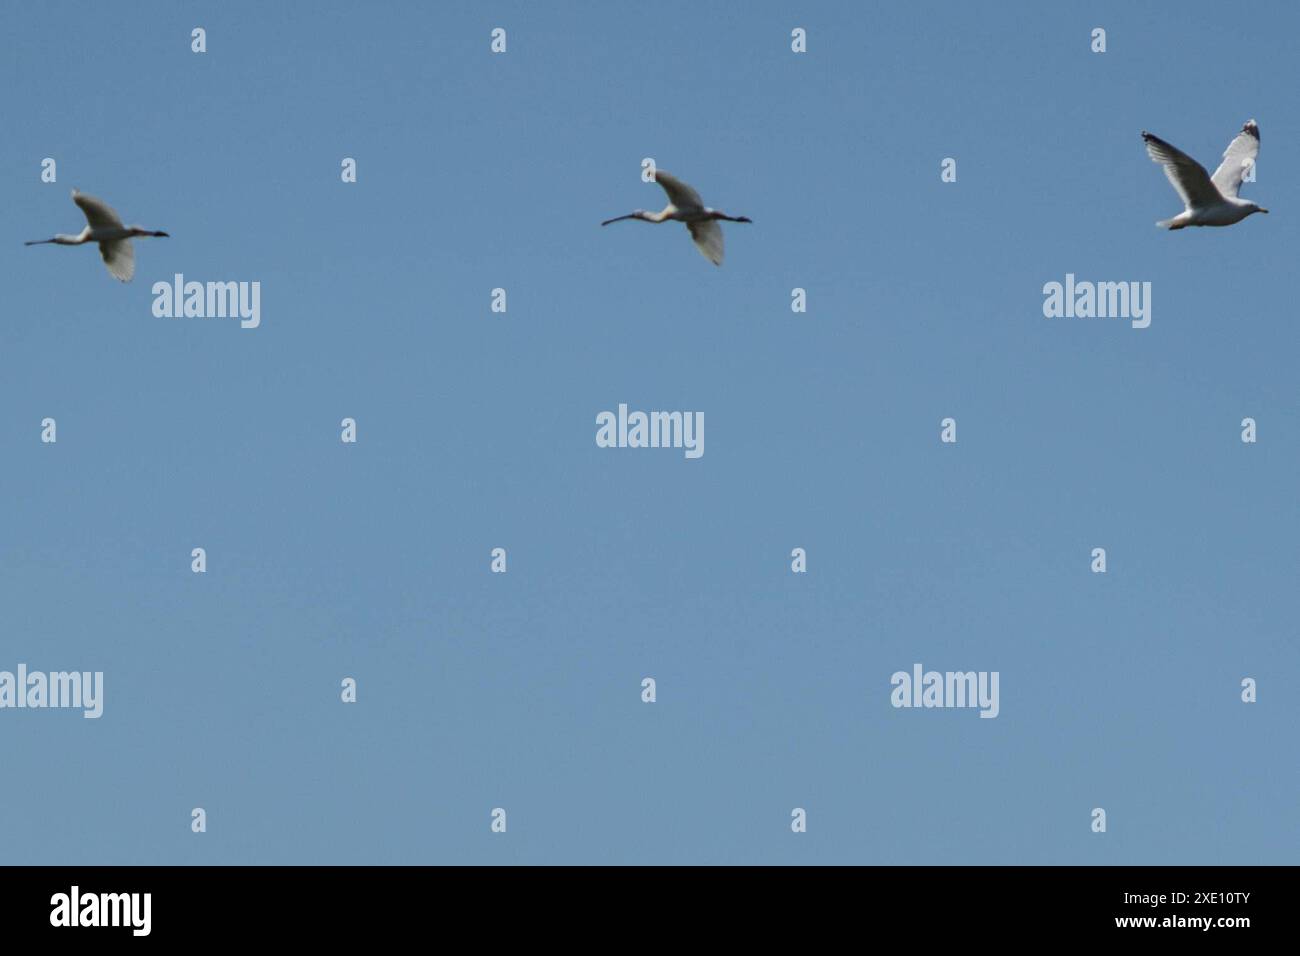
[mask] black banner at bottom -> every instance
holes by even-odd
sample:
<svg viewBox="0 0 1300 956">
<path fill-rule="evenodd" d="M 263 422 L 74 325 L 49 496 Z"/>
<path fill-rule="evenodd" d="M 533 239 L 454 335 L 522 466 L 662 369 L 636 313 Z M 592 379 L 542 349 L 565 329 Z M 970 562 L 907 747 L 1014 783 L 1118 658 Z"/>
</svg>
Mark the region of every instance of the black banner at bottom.
<svg viewBox="0 0 1300 956">
<path fill-rule="evenodd" d="M 769 942 L 786 934 L 807 941 L 914 927 L 922 941 L 1098 936 L 1146 942 L 1203 939 L 1225 944 L 1283 933 L 1291 917 L 1282 914 L 1295 873 L 1289 868 L 1209 867 L 1017 867 L 637 868 L 247 867 L 0 867 L 0 921 L 8 941 L 31 938 L 85 944 L 113 939 L 211 942 L 278 939 L 329 942 L 400 942 L 422 929 L 463 930 L 496 942 L 519 933 L 527 941 L 642 939 L 740 942 L 752 938 Z"/>
</svg>

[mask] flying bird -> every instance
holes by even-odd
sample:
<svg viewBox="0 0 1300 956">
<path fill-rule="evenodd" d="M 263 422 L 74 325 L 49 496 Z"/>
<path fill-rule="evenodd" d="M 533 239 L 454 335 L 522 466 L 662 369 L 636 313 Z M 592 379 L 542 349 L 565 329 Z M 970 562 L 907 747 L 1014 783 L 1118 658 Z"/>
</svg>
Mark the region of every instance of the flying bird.
<svg viewBox="0 0 1300 956">
<path fill-rule="evenodd" d="M 721 266 L 724 256 L 724 242 L 719 220 L 744 223 L 752 223 L 750 218 L 729 216 L 722 212 L 705 206 L 697 191 L 677 178 L 664 171 L 656 171 L 655 180 L 666 192 L 670 203 L 660 212 L 654 213 L 638 209 L 632 213 L 604 221 L 600 225 L 605 226 L 618 221 L 633 219 L 654 223 L 660 223 L 671 220 L 682 222 L 687 226 L 695 245 L 703 255 L 717 266 Z"/>
<path fill-rule="evenodd" d="M 1253 166 L 1260 148 L 1259 128 L 1253 119 L 1246 123 L 1229 145 L 1217 170 L 1211 177 L 1204 167 L 1175 147 L 1146 131 L 1141 132 L 1152 161 L 1162 165 L 1166 176 L 1185 204 L 1185 210 L 1173 218 L 1157 222 L 1156 226 L 1174 230 L 1192 226 L 1227 226 L 1238 222 L 1255 212 L 1268 213 L 1268 209 L 1237 197 L 1246 172 Z"/>
<path fill-rule="evenodd" d="M 98 243 L 101 255 L 110 274 L 122 282 L 130 282 L 134 273 L 134 255 L 131 241 L 132 237 L 169 237 L 167 232 L 145 230 L 136 226 L 125 226 L 115 211 L 101 200 L 81 193 L 75 189 L 71 192 L 73 200 L 80 208 L 89 223 L 78 235 L 56 234 L 52 239 L 24 242 L 29 245 L 50 243 L 64 245 L 80 245 L 92 242 Z"/>
</svg>

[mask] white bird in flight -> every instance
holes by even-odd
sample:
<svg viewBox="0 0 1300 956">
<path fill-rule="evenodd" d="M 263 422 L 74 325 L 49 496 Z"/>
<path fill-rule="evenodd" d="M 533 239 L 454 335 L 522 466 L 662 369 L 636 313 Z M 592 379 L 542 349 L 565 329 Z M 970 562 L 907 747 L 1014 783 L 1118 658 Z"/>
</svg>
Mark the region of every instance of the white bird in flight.
<svg viewBox="0 0 1300 956">
<path fill-rule="evenodd" d="M 1244 124 L 1241 131 L 1230 143 L 1217 170 L 1211 177 L 1204 167 L 1175 147 L 1144 130 L 1142 134 L 1151 160 L 1162 165 L 1167 177 L 1185 204 L 1185 211 L 1172 218 L 1157 222 L 1157 226 L 1174 230 L 1192 226 L 1227 226 L 1238 222 L 1255 212 L 1268 213 L 1268 209 L 1237 197 L 1246 172 L 1254 165 L 1260 146 L 1259 128 L 1253 119 Z"/>
<path fill-rule="evenodd" d="M 704 256 L 717 266 L 721 266 L 724 256 L 724 239 L 718 220 L 746 223 L 752 223 L 750 218 L 729 216 L 722 212 L 704 206 L 701 198 L 696 190 L 665 171 L 656 171 L 654 178 L 667 194 L 670 203 L 660 212 L 653 213 L 638 209 L 632 213 L 601 222 L 602 227 L 621 220 L 634 219 L 654 223 L 672 220 L 683 222 L 687 227 L 696 246 Z"/>
<path fill-rule="evenodd" d="M 101 255 L 110 274 L 122 282 L 130 282 L 134 273 L 134 255 L 131 241 L 132 237 L 169 237 L 167 232 L 145 230 L 136 226 L 125 226 L 114 210 L 101 200 L 81 193 L 74 189 L 72 193 L 73 201 L 79 206 L 86 217 L 88 224 L 78 235 L 57 234 L 51 239 L 25 242 L 25 245 L 50 243 L 64 245 L 80 245 L 92 242 L 98 243 Z"/>
</svg>

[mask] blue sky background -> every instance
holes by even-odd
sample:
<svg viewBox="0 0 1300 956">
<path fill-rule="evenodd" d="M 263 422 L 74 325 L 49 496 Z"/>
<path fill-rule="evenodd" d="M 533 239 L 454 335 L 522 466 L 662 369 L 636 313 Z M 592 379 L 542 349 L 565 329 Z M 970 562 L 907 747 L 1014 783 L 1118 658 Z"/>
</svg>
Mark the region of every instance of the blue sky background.
<svg viewBox="0 0 1300 956">
<path fill-rule="evenodd" d="M 0 711 L 0 863 L 1297 863 L 1297 448 L 1295 270 L 1300 204 L 1295 5 L 1194 5 L 1172 17 L 1158 4 L 842 4 L 24 4 L 3 9 L 0 265 L 9 297 L 0 329 L 0 668 L 104 670 L 106 713 Z M 1138 136 L 1149 128 L 1213 168 L 1240 124 L 1254 116 L 1263 131 L 1257 182 L 1242 191 L 1273 211 L 1219 230 L 1157 231 L 1181 206 Z M 647 155 L 753 226 L 727 225 L 728 261 L 716 270 L 692 248 L 683 226 L 597 223 L 663 198 L 638 176 Z M 172 239 L 137 241 L 135 282 L 115 283 L 92 249 L 23 248 L 22 241 L 81 229 L 74 185 Z M 1001 716 L 891 708 L 889 675 L 916 662 L 938 670 L 1000 670 Z M 596 448 L 595 417 L 618 406 L 705 412 L 706 455 Z M 262 324 L 153 317 L 151 284 L 180 272 L 188 279 L 262 282 Z M 1152 282 L 1153 325 L 1042 317 L 1043 283 L 1078 278 Z M 489 550 L 508 548 L 509 573 L 489 574 Z M 939 444 L 942 417 L 958 419 L 958 445 Z M 1109 574 L 1089 573 L 1091 548 L 1108 549 Z M 358 678 L 359 703 L 339 703 L 342 677 Z M 343 416 L 358 420 L 359 444 L 338 441 Z M 1239 702 L 1242 677 L 1259 680 L 1259 703 Z M 489 53 L 490 29 L 508 30 L 508 53 Z M 359 183 L 340 183 L 342 157 L 357 158 Z M 789 51 L 792 27 L 808 29 L 808 54 Z M 1108 53 L 1089 52 L 1092 27 L 1108 29 Z M 488 832 L 495 806 L 508 809 L 509 833 Z M 1239 441 L 1244 416 L 1258 419 L 1258 445 Z M 39 442 L 43 417 L 58 419 L 57 445 Z M 658 703 L 640 703 L 642 677 L 658 679 Z M 809 573 L 790 573 L 794 546 L 808 549 Z M 1094 806 L 1107 808 L 1109 833 L 1089 832 Z M 794 286 L 808 289 L 808 314 L 789 311 Z M 496 286 L 508 289 L 508 314 L 488 311 Z M 790 833 L 794 806 L 808 809 L 808 833 Z M 208 53 L 190 52 L 192 27 L 206 27 Z M 958 159 L 958 182 L 940 183 L 942 158 Z M 208 549 L 208 574 L 189 571 L 196 546 Z M 190 833 L 194 806 L 207 809 L 208 833 Z M 39 180 L 45 156 L 58 159 L 58 183 Z"/>
</svg>

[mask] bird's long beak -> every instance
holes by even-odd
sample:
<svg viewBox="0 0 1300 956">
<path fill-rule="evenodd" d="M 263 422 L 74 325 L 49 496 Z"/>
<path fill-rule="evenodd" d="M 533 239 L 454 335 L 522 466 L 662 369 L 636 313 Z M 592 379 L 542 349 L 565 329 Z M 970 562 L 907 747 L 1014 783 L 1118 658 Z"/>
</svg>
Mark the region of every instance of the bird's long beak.
<svg viewBox="0 0 1300 956">
<path fill-rule="evenodd" d="M 54 242 L 55 241 L 52 239 L 47 240 L 24 241 L 24 245 L 43 244 L 52 243 Z"/>
<path fill-rule="evenodd" d="M 1259 211 L 1266 214 L 1269 213 L 1269 210 L 1261 207 Z"/>
</svg>

